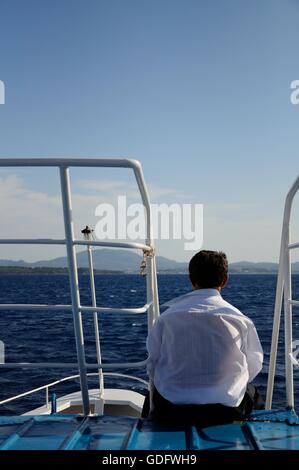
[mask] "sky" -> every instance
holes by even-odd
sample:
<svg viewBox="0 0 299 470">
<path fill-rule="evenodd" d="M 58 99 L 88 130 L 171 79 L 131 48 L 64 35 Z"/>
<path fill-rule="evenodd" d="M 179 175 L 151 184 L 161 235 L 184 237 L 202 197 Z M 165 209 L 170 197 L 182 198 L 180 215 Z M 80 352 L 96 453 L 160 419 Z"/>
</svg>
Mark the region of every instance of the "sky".
<svg viewBox="0 0 299 470">
<path fill-rule="evenodd" d="M 203 248 L 225 250 L 230 261 L 278 261 L 284 197 L 299 172 L 299 107 L 290 103 L 291 81 L 299 79 L 299 0 L 293 0 L 94 0 L 0 0 L 0 80 L 5 83 L 5 104 L 0 106 L 0 158 L 17 157 L 82 157 L 133 158 L 141 161 L 152 201 L 156 203 L 204 204 Z M 63 237 L 58 174 L 56 170 L 0 169 L 0 201 L 1 237 Z M 98 203 L 116 201 L 116 196 L 129 193 L 129 200 L 137 199 L 133 178 L 126 170 L 76 171 L 71 173 L 77 236 L 85 223 L 96 224 L 95 209 Z M 62 254 L 61 248 L 0 246 L 0 258 L 33 260 L 51 258 Z M 157 254 L 181 261 L 189 259 L 193 252 L 184 250 L 183 241 L 157 240 Z M 294 241 L 299 241 L 299 218 L 294 217 Z M 294 206 L 294 215 L 298 214 L 299 203 Z"/>
</svg>

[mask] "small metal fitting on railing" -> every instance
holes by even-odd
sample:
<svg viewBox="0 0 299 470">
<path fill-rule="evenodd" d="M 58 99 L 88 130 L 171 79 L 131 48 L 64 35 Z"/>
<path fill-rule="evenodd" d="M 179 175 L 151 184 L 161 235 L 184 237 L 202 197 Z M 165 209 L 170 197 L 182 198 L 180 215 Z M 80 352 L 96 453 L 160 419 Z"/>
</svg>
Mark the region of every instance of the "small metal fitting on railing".
<svg viewBox="0 0 299 470">
<path fill-rule="evenodd" d="M 93 234 L 94 230 L 90 227 L 87 224 L 85 228 L 81 230 L 81 234 L 82 233 L 85 240 L 92 240 L 93 238 Z"/>
<path fill-rule="evenodd" d="M 147 258 L 153 258 L 155 255 L 155 251 L 154 247 L 151 246 L 149 250 L 143 250 L 143 258 L 140 265 L 140 275 L 142 276 L 146 276 L 147 274 L 146 267 L 147 269 Z"/>
</svg>

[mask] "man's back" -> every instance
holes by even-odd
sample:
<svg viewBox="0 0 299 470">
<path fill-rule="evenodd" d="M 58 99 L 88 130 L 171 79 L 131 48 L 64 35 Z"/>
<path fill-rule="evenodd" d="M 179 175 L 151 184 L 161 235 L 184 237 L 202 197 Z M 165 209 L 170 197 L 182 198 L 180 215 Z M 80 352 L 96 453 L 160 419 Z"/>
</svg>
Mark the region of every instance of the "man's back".
<svg viewBox="0 0 299 470">
<path fill-rule="evenodd" d="M 173 403 L 182 404 L 197 404 L 220 403 L 233 407 L 238 406 L 244 396 L 248 382 L 252 380 L 262 368 L 263 352 L 253 323 L 237 309 L 224 301 L 218 289 L 198 289 L 180 298 L 170 306 L 158 320 L 148 338 L 147 345 L 149 353 L 148 371 L 159 393 L 166 399 Z"/>
</svg>

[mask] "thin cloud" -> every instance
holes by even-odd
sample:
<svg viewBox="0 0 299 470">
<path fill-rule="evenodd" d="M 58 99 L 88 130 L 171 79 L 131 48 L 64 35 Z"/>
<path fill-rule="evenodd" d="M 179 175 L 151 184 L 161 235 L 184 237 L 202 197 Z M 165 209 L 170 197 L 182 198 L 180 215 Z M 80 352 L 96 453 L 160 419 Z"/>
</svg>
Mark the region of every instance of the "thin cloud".
<svg viewBox="0 0 299 470">
<path fill-rule="evenodd" d="M 117 197 L 119 195 L 125 195 L 130 199 L 140 200 L 140 193 L 135 183 L 135 188 L 132 184 L 128 185 L 127 181 L 113 180 L 108 181 L 106 180 L 77 180 L 74 185 L 75 190 L 84 190 L 90 193 L 95 193 L 99 195 L 104 195 L 109 199 Z M 172 197 L 174 202 L 179 202 L 181 198 L 185 200 L 187 199 L 191 201 L 194 199 L 194 195 L 179 191 L 177 189 L 168 187 L 160 187 L 149 183 L 148 188 L 151 201 L 156 201 L 164 197 Z M 80 196 L 85 197 L 82 194 Z"/>
</svg>

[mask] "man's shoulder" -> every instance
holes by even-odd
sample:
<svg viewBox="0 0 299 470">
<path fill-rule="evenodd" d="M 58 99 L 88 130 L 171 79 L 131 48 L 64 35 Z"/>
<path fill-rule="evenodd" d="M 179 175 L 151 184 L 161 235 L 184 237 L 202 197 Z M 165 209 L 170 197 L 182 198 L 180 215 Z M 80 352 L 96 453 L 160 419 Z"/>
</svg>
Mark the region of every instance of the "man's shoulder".
<svg viewBox="0 0 299 470">
<path fill-rule="evenodd" d="M 197 312 L 204 316 L 218 316 L 229 319 L 230 318 L 233 320 L 241 322 L 243 325 L 248 323 L 253 324 L 252 320 L 248 317 L 240 310 L 236 307 L 227 301 L 221 296 L 218 296 L 214 301 L 210 302 L 203 302 L 205 301 L 198 302 L 197 299 L 193 299 L 184 296 L 180 298 L 179 297 L 178 302 L 173 303 L 161 314 L 167 322 L 168 318 L 182 315 L 186 315 L 187 312 L 191 313 L 195 313 Z"/>
<path fill-rule="evenodd" d="M 219 315 L 225 317 L 230 317 L 243 323 L 253 323 L 251 319 L 245 315 L 242 311 L 219 295 L 213 296 L 206 298 L 195 297 L 192 292 L 173 299 L 165 304 L 162 305 L 168 308 L 162 313 L 162 317 L 166 320 L 170 317 L 184 315 L 188 312 L 193 313 L 197 312 L 202 314 L 215 315 Z"/>
<path fill-rule="evenodd" d="M 238 308 L 221 297 L 221 308 L 228 312 L 228 313 L 232 313 L 242 317 L 246 317 L 245 316 L 242 311 L 238 309 Z"/>
<path fill-rule="evenodd" d="M 245 324 L 246 326 L 254 324 L 252 320 L 240 310 L 239 309 L 222 298 L 223 303 L 223 307 L 221 308 L 221 312 L 219 312 L 219 315 L 227 316 L 228 317 L 232 318 L 232 319 L 240 322 L 244 325 Z"/>
</svg>

